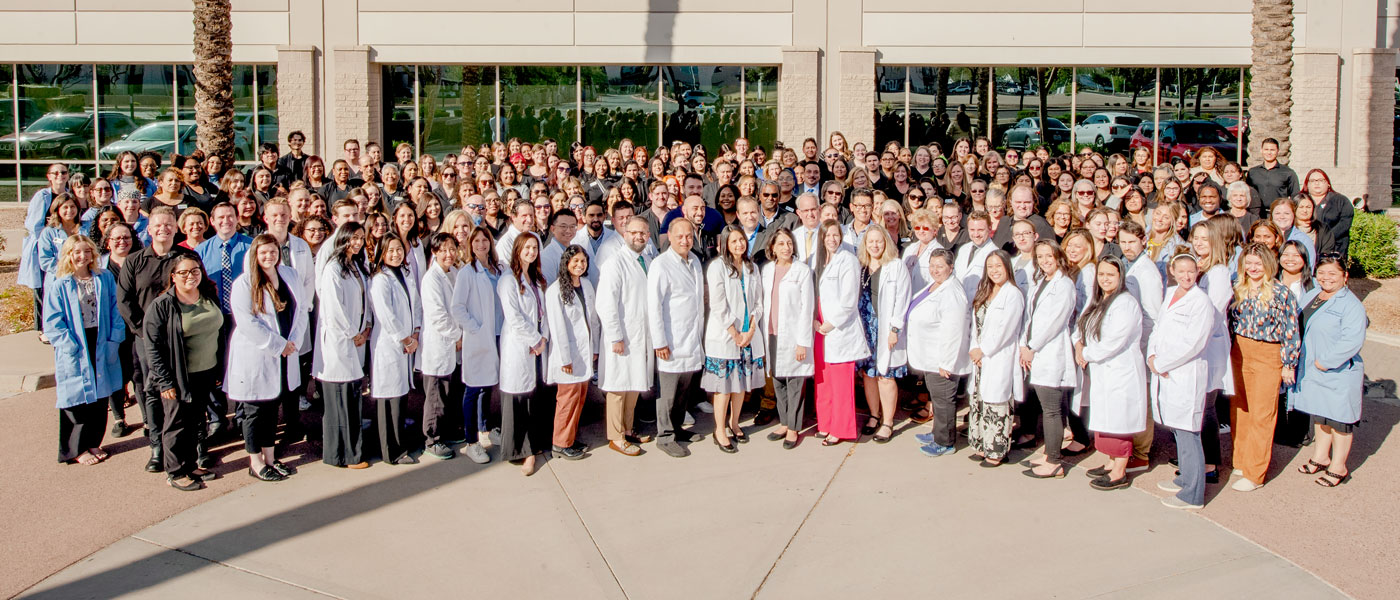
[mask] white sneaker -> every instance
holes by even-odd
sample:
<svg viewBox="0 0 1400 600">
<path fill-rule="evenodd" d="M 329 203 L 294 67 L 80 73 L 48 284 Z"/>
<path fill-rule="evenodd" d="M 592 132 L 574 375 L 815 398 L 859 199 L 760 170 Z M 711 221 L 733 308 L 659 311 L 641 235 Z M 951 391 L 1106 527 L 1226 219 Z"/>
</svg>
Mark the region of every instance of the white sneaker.
<svg viewBox="0 0 1400 600">
<path fill-rule="evenodd" d="M 1165 506 L 1172 508 L 1193 510 L 1202 508 L 1202 505 L 1198 505 L 1190 504 L 1181 500 L 1175 495 L 1162 498 L 1161 503 Z"/>
<path fill-rule="evenodd" d="M 496 446 L 500 445 L 501 441 L 501 433 L 498 427 L 491 430 L 487 436 L 487 438 L 490 442 L 492 446 Z"/>
<path fill-rule="evenodd" d="M 471 460 L 477 464 L 484 464 L 489 463 L 491 459 L 489 453 L 479 444 L 469 444 L 461 451 Z"/>
<path fill-rule="evenodd" d="M 683 424 L 684 427 L 690 427 L 695 424 L 695 420 L 691 414 L 688 410 L 684 415 Z"/>
<path fill-rule="evenodd" d="M 1243 471 L 1240 469 L 1233 469 L 1231 475 L 1233 477 L 1238 477 L 1243 476 Z"/>
<path fill-rule="evenodd" d="M 478 444 L 484 447 L 490 447 L 495 444 L 493 444 L 490 438 L 490 432 L 486 431 L 478 431 L 478 437 L 479 441 Z"/>
<path fill-rule="evenodd" d="M 1163 480 L 1157 484 L 1158 489 L 1168 492 L 1179 492 L 1182 488 L 1170 480 Z"/>
<path fill-rule="evenodd" d="M 1251 492 L 1263 486 L 1257 484 L 1247 478 L 1241 478 L 1231 485 L 1234 490 L 1242 492 Z"/>
<path fill-rule="evenodd" d="M 714 408 L 711 402 L 707 401 L 702 401 L 695 406 L 700 411 L 707 414 L 711 414 L 714 412 Z"/>
</svg>

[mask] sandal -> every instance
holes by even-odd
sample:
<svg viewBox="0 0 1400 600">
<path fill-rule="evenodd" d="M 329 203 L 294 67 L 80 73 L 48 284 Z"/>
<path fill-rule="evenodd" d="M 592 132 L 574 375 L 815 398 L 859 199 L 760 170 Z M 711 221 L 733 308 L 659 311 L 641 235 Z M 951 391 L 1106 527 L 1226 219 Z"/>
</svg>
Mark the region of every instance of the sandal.
<svg viewBox="0 0 1400 600">
<path fill-rule="evenodd" d="M 92 466 L 102 462 L 99 458 L 89 452 L 85 452 L 74 459 L 78 463 L 85 466 Z"/>
<path fill-rule="evenodd" d="M 933 419 L 933 414 L 926 404 L 908 417 L 912 421 L 921 424 L 927 423 Z"/>
<path fill-rule="evenodd" d="M 863 435 L 871 435 L 875 433 L 879 430 L 880 426 L 879 418 L 872 416 L 862 428 L 860 433 Z"/>
<path fill-rule="evenodd" d="M 1318 477 L 1315 481 L 1319 486 L 1330 488 L 1335 488 L 1347 482 L 1350 478 L 1350 473 L 1342 474 L 1338 474 L 1334 473 L 1329 470 L 1324 470 L 1322 476 Z"/>
<path fill-rule="evenodd" d="M 1310 475 L 1325 471 L 1331 464 L 1321 464 L 1309 459 L 1305 465 L 1301 465 L 1297 470 L 1301 473 Z"/>
<path fill-rule="evenodd" d="M 892 425 L 882 424 L 876 431 L 882 431 L 886 428 L 890 428 L 890 434 L 882 436 L 878 434 L 873 436 L 873 441 L 882 444 L 889 442 L 892 438 L 893 434 L 893 429 Z"/>
<path fill-rule="evenodd" d="M 839 438 L 831 437 L 827 437 L 822 441 L 821 445 L 826 447 L 838 445 L 843 441 Z"/>
</svg>

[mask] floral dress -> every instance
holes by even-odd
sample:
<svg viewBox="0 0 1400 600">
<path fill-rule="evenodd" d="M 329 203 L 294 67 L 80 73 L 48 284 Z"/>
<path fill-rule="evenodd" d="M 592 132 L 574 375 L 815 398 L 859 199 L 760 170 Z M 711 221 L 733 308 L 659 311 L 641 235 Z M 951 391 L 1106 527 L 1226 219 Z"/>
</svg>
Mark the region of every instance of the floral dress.
<svg viewBox="0 0 1400 600">
<path fill-rule="evenodd" d="M 871 377 L 901 378 L 908 374 L 907 365 L 903 365 L 881 372 L 877 369 L 878 345 L 878 322 L 876 305 L 879 294 L 879 288 L 878 277 L 872 277 L 868 268 L 862 267 L 860 276 L 861 288 L 858 308 L 868 346 L 872 349 L 871 355 L 859 361 L 857 367 L 859 371 Z"/>
</svg>

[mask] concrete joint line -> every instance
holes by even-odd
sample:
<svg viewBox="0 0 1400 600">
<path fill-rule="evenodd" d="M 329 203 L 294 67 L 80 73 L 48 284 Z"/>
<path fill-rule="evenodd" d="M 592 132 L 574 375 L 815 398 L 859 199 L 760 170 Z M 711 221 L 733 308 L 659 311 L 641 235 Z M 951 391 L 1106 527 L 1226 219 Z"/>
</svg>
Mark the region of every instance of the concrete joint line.
<svg viewBox="0 0 1400 600">
<path fill-rule="evenodd" d="M 169 546 L 155 541 L 144 538 L 138 534 L 130 536 L 131 538 L 169 551 L 176 552 L 220 566 L 303 590 L 319 595 L 340 600 L 348 600 L 346 598 L 280 578 L 243 568 L 217 560 L 199 555 L 181 548 Z"/>
<path fill-rule="evenodd" d="M 786 542 L 783 549 L 775 559 L 751 596 L 750 600 L 756 599 L 769 578 L 783 558 L 797 536 L 805 526 L 814 511 L 818 507 L 834 481 L 844 467 L 845 463 L 858 446 L 853 440 L 841 462 L 826 483 L 822 491 L 804 516 L 802 520 Z"/>
<path fill-rule="evenodd" d="M 568 490 L 559 479 L 557 474 L 552 468 L 551 461 L 546 461 L 545 465 L 549 470 L 554 480 L 564 495 L 580 524 L 588 535 L 589 539 L 608 570 L 610 575 L 625 599 L 630 597 L 622 584 L 608 558 L 600 546 L 588 525 L 579 512 L 575 503 Z"/>
</svg>

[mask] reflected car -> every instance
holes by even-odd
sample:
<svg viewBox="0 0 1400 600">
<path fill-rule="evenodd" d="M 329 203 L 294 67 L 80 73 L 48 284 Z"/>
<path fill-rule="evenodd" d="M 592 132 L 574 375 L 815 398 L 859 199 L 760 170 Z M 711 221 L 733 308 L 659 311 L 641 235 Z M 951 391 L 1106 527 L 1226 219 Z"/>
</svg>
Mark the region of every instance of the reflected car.
<svg viewBox="0 0 1400 600">
<path fill-rule="evenodd" d="M 712 92 L 704 90 L 686 90 L 681 95 L 681 103 L 688 108 L 695 108 L 704 105 L 711 105 L 716 103 L 719 99 L 718 95 Z"/>
<path fill-rule="evenodd" d="M 257 143 L 279 143 L 278 134 L 278 122 L 276 112 L 259 111 L 257 127 Z M 235 114 L 234 122 L 237 130 L 243 137 L 247 138 L 249 144 L 254 143 L 253 128 L 253 114 L 249 112 L 240 112 Z"/>
<path fill-rule="evenodd" d="M 172 153 L 183 154 L 193 152 L 197 145 L 197 126 L 192 122 L 181 120 L 179 127 L 179 142 L 177 147 L 176 140 L 176 124 L 172 121 L 162 121 L 150 123 L 140 127 L 123 138 L 102 147 L 99 151 L 99 160 L 113 160 L 124 151 L 131 151 L 139 154 L 146 151 L 152 151 L 166 157 Z M 235 160 L 242 161 L 247 159 L 250 142 L 240 131 L 235 130 Z"/>
<path fill-rule="evenodd" d="M 94 114 L 90 112 L 54 112 L 39 118 L 17 135 L 13 134 L 0 137 L 0 156 L 13 153 L 17 142 L 22 158 L 44 159 L 55 158 L 73 160 L 91 158 L 94 135 Z M 124 136 L 137 128 L 136 123 L 125 114 L 113 111 L 99 112 L 102 137 L 107 138 Z"/>
<path fill-rule="evenodd" d="M 1083 122 L 1075 126 L 1075 136 L 1078 143 L 1091 142 L 1096 145 L 1105 148 L 1126 146 L 1142 121 L 1140 117 L 1128 113 L 1118 112 L 1091 113 Z"/>
<path fill-rule="evenodd" d="M 1020 120 L 1003 134 L 1003 141 L 1008 148 L 1026 149 L 1042 143 L 1056 144 L 1069 141 L 1069 129 L 1060 120 L 1052 118 L 1046 120 L 1049 125 L 1044 132 L 1040 126 L 1039 117 L 1028 117 Z"/>
<path fill-rule="evenodd" d="M 948 89 L 948 94 L 970 94 L 973 90 L 973 85 L 971 81 L 967 80 L 959 80 L 957 81 L 950 82 Z"/>
<path fill-rule="evenodd" d="M 1238 137 L 1241 123 L 1240 119 L 1236 116 L 1218 116 L 1212 120 L 1224 127 L 1233 135 Z M 1244 125 L 1247 132 L 1248 127 L 1248 120 L 1246 117 Z"/>
<path fill-rule="evenodd" d="M 1175 157 L 1188 160 L 1196 153 L 1208 146 L 1217 150 L 1227 157 L 1235 157 L 1237 153 L 1237 138 L 1221 125 L 1213 121 L 1201 120 L 1172 120 L 1160 122 L 1158 157 L 1159 162 L 1165 162 Z M 1130 149 L 1140 147 L 1152 148 L 1153 132 L 1150 122 L 1144 121 L 1133 135 L 1129 145 Z"/>
</svg>

